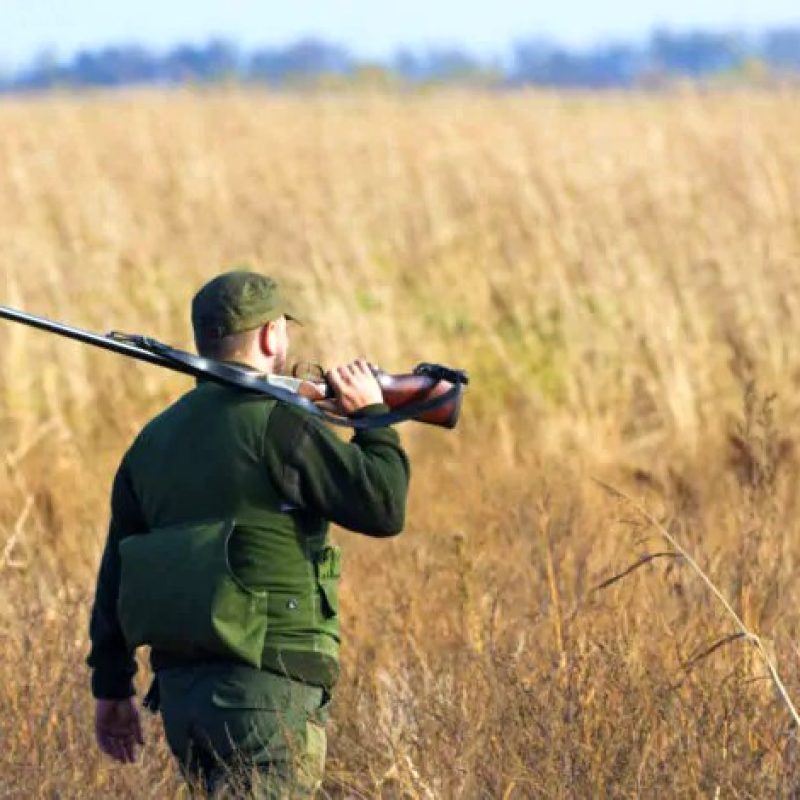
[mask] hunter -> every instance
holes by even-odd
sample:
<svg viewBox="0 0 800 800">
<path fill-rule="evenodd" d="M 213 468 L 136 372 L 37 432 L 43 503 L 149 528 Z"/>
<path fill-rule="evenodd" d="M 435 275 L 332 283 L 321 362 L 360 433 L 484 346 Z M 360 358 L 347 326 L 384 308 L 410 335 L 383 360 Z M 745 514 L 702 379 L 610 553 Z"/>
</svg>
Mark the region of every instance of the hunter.
<svg viewBox="0 0 800 800">
<path fill-rule="evenodd" d="M 121 763 L 132 763 L 144 742 L 133 682 L 137 667 L 127 631 L 137 630 L 135 641 L 150 642 L 154 682 L 144 704 L 160 711 L 167 741 L 187 781 L 216 797 L 312 797 L 323 782 L 329 704 L 339 671 L 339 604 L 340 550 L 329 541 L 329 522 L 374 537 L 393 536 L 403 529 L 410 466 L 394 428 L 359 429 L 347 443 L 301 407 L 200 378 L 196 386 L 144 426 L 123 457 L 113 482 L 109 531 L 100 566 L 90 624 L 92 689 L 96 702 L 95 730 L 99 749 Z M 219 275 L 201 288 L 192 301 L 191 317 L 198 354 L 270 376 L 285 371 L 292 317 L 277 282 L 261 274 L 240 270 Z M 360 360 L 332 369 L 326 376 L 335 392 L 339 412 L 354 416 L 380 415 L 389 411 L 367 362 Z"/>
</svg>

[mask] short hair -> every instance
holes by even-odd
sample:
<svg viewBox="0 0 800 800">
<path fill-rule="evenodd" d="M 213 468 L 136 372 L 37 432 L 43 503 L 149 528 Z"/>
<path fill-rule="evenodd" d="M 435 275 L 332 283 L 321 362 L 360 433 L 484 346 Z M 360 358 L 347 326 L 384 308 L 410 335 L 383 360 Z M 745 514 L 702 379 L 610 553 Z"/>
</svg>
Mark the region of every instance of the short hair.
<svg viewBox="0 0 800 800">
<path fill-rule="evenodd" d="M 249 349 L 254 338 L 261 329 L 260 327 L 220 337 L 207 335 L 200 331 L 195 331 L 195 341 L 198 354 L 203 357 L 221 361 L 227 361 L 234 360 L 246 354 Z"/>
</svg>

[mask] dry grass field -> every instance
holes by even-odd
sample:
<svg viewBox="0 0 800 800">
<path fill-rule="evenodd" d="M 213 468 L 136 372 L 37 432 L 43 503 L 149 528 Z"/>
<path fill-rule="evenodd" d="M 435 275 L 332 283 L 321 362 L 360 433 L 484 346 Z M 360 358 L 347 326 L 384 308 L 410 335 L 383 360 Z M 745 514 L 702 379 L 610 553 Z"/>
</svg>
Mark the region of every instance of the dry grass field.
<svg viewBox="0 0 800 800">
<path fill-rule="evenodd" d="M 467 368 L 473 379 L 462 422 L 454 433 L 407 423 L 401 429 L 414 466 L 407 530 L 394 541 L 373 541 L 337 530 L 346 557 L 343 593 L 344 671 L 332 720 L 326 793 L 334 798 L 786 798 L 800 796 L 800 747 L 788 705 L 779 697 L 752 642 L 741 638 L 713 647 L 737 628 L 685 561 L 660 555 L 606 588 L 595 587 L 645 557 L 672 550 L 655 527 L 595 479 L 617 486 L 645 507 L 694 557 L 772 656 L 792 699 L 800 699 L 800 95 L 789 91 L 633 96 L 477 95 L 283 97 L 231 91 L 10 99 L 0 102 L 0 262 L 3 303 L 100 331 L 118 328 L 189 346 L 188 303 L 196 286 L 216 272 L 244 261 L 291 283 L 309 322 L 294 339 L 294 354 L 328 363 L 362 354 L 396 372 L 429 359 Z M 5 322 L 0 327 L 0 798 L 173 798 L 180 787 L 155 720 L 147 719 L 149 742 L 139 765 L 115 767 L 94 749 L 86 657 L 89 602 L 105 531 L 109 486 L 117 461 L 142 422 L 189 386 L 184 378 Z"/>
</svg>

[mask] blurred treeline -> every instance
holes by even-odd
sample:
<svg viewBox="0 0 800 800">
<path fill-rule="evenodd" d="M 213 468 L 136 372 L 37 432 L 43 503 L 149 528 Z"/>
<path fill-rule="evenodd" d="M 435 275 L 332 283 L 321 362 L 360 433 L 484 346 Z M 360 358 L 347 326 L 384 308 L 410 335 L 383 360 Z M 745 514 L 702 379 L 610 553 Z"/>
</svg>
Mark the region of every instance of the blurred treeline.
<svg viewBox="0 0 800 800">
<path fill-rule="evenodd" d="M 166 51 L 156 51 L 136 44 L 108 46 L 60 58 L 53 52 L 42 52 L 31 64 L 13 73 L 0 74 L 0 90 L 15 91 L 87 86 L 166 85 L 186 83 L 253 82 L 276 87 L 378 85 L 382 87 L 444 83 L 503 87 L 533 84 L 544 86 L 591 88 L 635 88 L 659 86 L 678 78 L 765 81 L 800 76 L 800 27 L 783 27 L 752 34 L 703 31 L 677 32 L 658 29 L 643 43 L 609 42 L 582 49 L 570 49 L 538 37 L 522 38 L 511 45 L 506 53 L 491 57 L 477 55 L 464 48 L 451 46 L 422 49 L 402 49 L 382 60 L 365 60 L 344 46 L 320 39 L 303 39 L 287 45 L 245 51 L 226 40 L 212 40 L 203 44 L 180 44 Z"/>
</svg>

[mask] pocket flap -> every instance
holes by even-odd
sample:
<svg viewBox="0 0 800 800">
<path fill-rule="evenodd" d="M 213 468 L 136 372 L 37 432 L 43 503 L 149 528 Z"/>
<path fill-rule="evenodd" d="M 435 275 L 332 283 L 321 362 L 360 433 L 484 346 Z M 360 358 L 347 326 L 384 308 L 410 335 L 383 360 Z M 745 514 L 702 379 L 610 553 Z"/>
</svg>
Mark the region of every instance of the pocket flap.
<svg viewBox="0 0 800 800">
<path fill-rule="evenodd" d="M 123 634 L 130 648 L 146 643 L 154 648 L 193 658 L 208 654 L 237 658 L 256 667 L 260 666 L 267 626 L 267 593 L 248 589 L 234 574 L 228 558 L 228 544 L 235 528 L 235 520 L 214 520 L 166 527 L 126 538 L 120 543 L 121 573 L 117 610 Z"/>
</svg>

